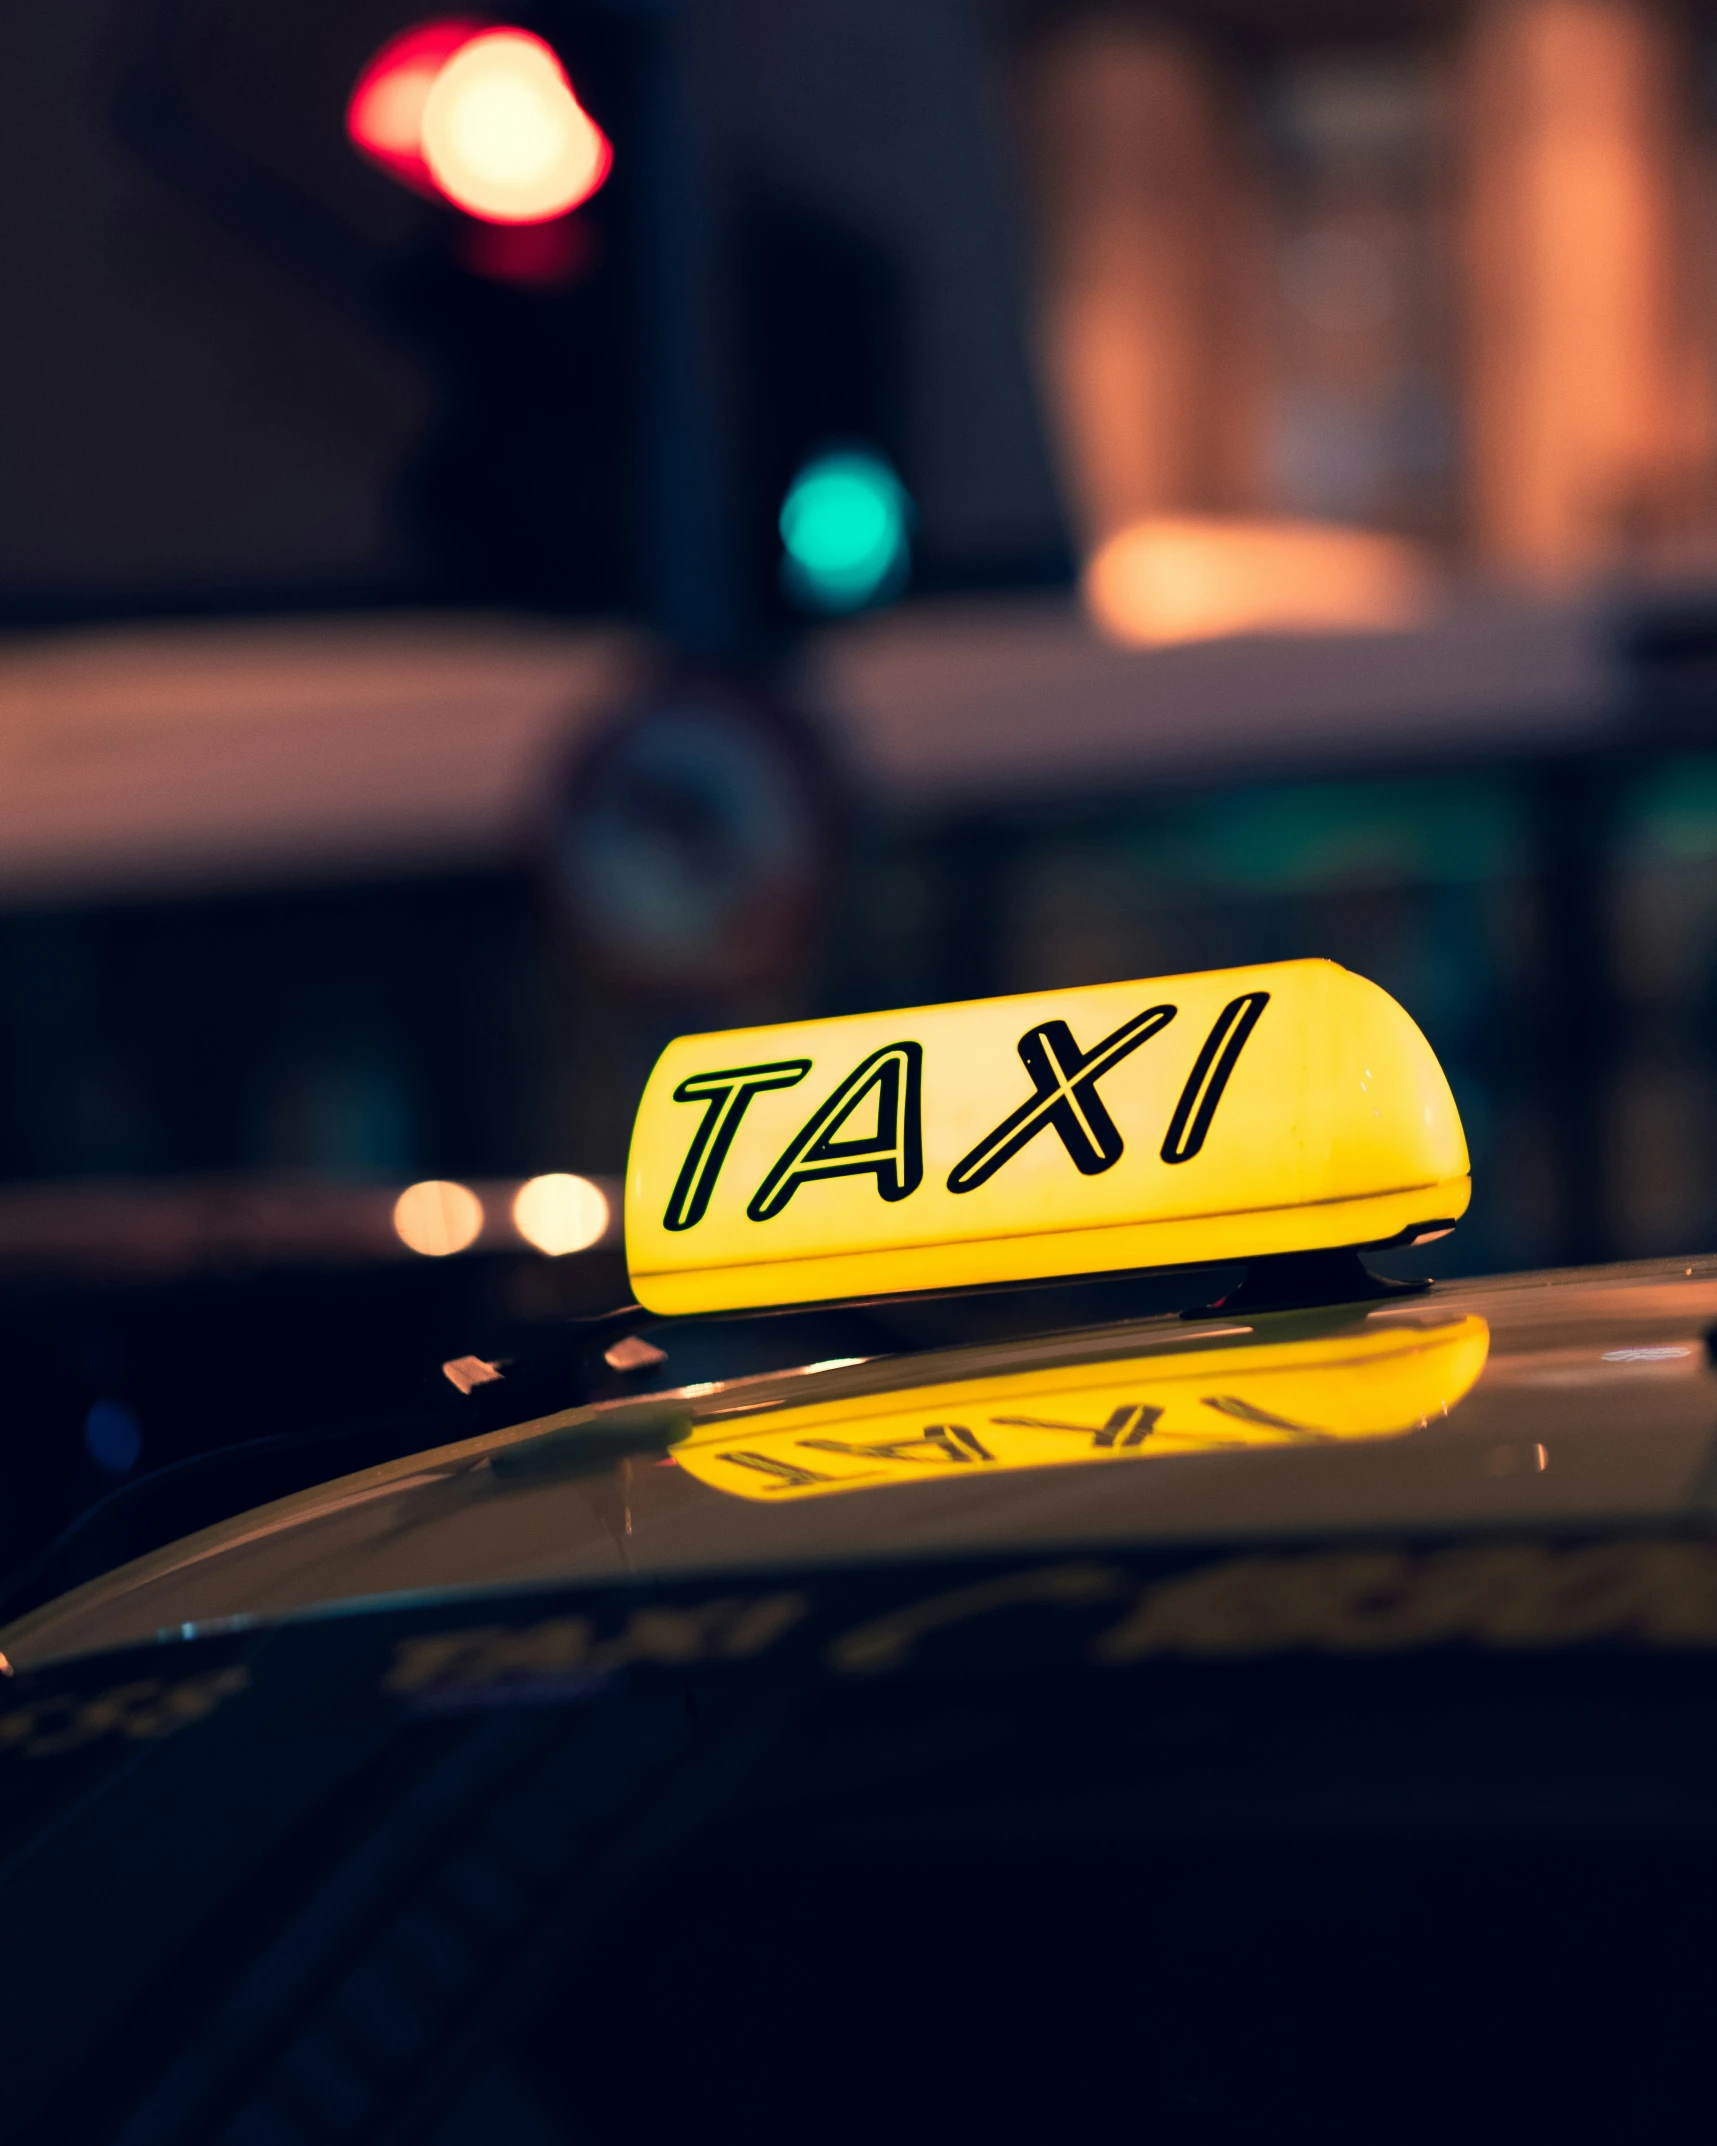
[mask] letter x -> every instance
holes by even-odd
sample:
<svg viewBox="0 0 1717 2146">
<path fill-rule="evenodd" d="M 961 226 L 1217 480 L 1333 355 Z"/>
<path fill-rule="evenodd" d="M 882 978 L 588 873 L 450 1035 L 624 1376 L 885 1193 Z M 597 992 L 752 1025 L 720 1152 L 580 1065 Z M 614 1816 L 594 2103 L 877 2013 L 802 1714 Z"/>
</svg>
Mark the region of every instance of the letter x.
<svg viewBox="0 0 1717 2146">
<path fill-rule="evenodd" d="M 1034 1093 L 955 1166 L 947 1181 L 949 1192 L 963 1195 L 980 1187 L 1047 1127 L 1053 1127 L 1081 1174 L 1098 1174 L 1112 1167 L 1122 1156 L 1125 1143 L 1097 1094 L 1096 1082 L 1175 1018 L 1176 1007 L 1162 1004 L 1140 1013 L 1082 1054 L 1065 1022 L 1052 1020 L 1030 1030 L 1018 1041 L 1018 1052 L 1034 1084 Z"/>
</svg>

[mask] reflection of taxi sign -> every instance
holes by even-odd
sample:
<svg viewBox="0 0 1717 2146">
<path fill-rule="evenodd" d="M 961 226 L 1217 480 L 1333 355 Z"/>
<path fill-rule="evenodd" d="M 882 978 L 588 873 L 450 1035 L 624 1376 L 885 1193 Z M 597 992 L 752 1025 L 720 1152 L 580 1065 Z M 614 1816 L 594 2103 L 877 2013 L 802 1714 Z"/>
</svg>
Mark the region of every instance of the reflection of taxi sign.
<svg viewBox="0 0 1717 2146">
<path fill-rule="evenodd" d="M 772 1502 L 951 1476 L 969 1481 L 997 1471 L 1070 1464 L 1105 1464 L 1239 1448 L 1278 1448 L 1386 1437 L 1412 1431 L 1452 1409 L 1476 1383 L 1488 1355 L 1489 1326 L 1478 1316 L 1448 1315 L 1435 1322 L 1369 1324 L 1358 1332 L 1279 1341 L 1213 1335 L 1089 1364 L 1003 1373 L 703 1424 L 672 1450 L 681 1468 L 710 1486 L 744 1498 Z"/>
<path fill-rule="evenodd" d="M 1378 987 L 1326 961 L 1303 961 L 676 1039 L 656 1062 L 639 1109 L 628 1166 L 625 1229 L 633 1288 L 651 1311 L 676 1314 L 1378 1244 L 1450 1224 L 1470 1199 L 1467 1150 L 1452 1096 L 1433 1053 L 1407 1014 Z"/>
</svg>

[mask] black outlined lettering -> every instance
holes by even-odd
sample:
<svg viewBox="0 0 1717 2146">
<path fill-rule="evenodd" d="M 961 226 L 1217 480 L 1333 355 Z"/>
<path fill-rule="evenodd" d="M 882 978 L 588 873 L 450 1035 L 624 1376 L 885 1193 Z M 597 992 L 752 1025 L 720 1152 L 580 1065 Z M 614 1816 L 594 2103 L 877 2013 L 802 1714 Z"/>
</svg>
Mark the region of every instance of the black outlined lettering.
<svg viewBox="0 0 1717 2146">
<path fill-rule="evenodd" d="M 811 1060 L 798 1059 L 763 1065 L 718 1071 L 688 1077 L 674 1091 L 675 1102 L 703 1102 L 706 1111 L 688 1150 L 664 1215 L 664 1226 L 672 1232 L 692 1228 L 705 1214 L 724 1162 L 745 1111 L 755 1094 L 796 1085 L 811 1070 Z"/>
<path fill-rule="evenodd" d="M 1120 1160 L 1125 1143 L 1097 1094 L 1096 1082 L 1176 1017 L 1176 1007 L 1162 1004 L 1131 1018 L 1086 1053 L 1080 1051 L 1066 1022 L 1056 1020 L 1037 1025 L 1020 1038 L 1017 1048 L 1034 1085 L 1034 1094 L 957 1163 L 947 1182 L 950 1193 L 963 1194 L 978 1189 L 1048 1126 L 1055 1129 L 1080 1173 L 1100 1174 Z"/>
<path fill-rule="evenodd" d="M 921 1088 L 922 1048 L 916 1041 L 901 1041 L 874 1051 L 833 1091 L 773 1166 L 746 1209 L 751 1220 L 765 1223 L 781 1213 L 802 1183 L 874 1171 L 880 1198 L 893 1203 L 910 1195 L 922 1180 Z M 833 1137 L 873 1092 L 878 1100 L 875 1134 L 844 1141 Z"/>
<path fill-rule="evenodd" d="M 1177 1104 L 1161 1150 L 1161 1160 L 1170 1165 L 1187 1162 L 1202 1150 L 1218 1105 L 1245 1044 L 1269 1000 L 1270 993 L 1261 991 L 1241 995 L 1223 1008 L 1204 1043 Z"/>
</svg>

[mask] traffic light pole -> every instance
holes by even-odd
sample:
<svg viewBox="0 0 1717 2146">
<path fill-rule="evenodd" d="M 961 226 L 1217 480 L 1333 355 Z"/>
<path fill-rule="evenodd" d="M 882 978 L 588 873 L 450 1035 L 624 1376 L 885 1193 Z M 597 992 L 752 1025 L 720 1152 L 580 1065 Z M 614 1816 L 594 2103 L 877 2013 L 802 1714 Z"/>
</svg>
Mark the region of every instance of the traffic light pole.
<svg viewBox="0 0 1717 2146">
<path fill-rule="evenodd" d="M 741 655 L 747 638 L 734 563 L 732 479 L 722 420 L 721 369 L 715 315 L 714 217 L 705 148 L 687 89 L 687 44 L 695 26 L 688 6 L 669 4 L 654 10 L 653 33 L 647 38 L 640 103 L 637 217 L 643 380 L 644 557 L 647 603 L 653 625 L 672 650 L 694 660 L 729 661 Z"/>
</svg>

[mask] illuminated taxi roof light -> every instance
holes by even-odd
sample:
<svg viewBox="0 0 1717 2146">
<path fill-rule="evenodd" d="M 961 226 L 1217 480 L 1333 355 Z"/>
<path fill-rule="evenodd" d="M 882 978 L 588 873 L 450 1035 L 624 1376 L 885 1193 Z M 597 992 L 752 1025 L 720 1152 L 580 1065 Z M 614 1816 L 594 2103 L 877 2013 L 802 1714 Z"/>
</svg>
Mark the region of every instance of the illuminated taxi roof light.
<svg viewBox="0 0 1717 2146">
<path fill-rule="evenodd" d="M 426 1257 L 446 1257 L 462 1252 L 475 1242 L 484 1225 L 484 1210 L 477 1196 L 467 1187 L 456 1182 L 430 1180 L 410 1185 L 396 1200 L 393 1217 L 395 1231 L 407 1248 Z"/>
<path fill-rule="evenodd" d="M 423 155 L 436 184 L 453 203 L 478 218 L 501 223 L 542 222 L 565 213 L 596 192 L 607 176 L 612 157 L 608 140 L 579 103 L 556 55 L 541 39 L 521 30 L 501 29 L 473 37 L 450 58 L 436 76 L 423 105 L 421 128 Z"/>
<path fill-rule="evenodd" d="M 1405 1011 L 1376 986 L 1328 961 L 1301 961 L 676 1039 L 651 1071 L 635 1124 L 627 1175 L 625 1233 L 633 1291 L 650 1311 L 677 1314 L 1267 1256 L 1402 1240 L 1457 1220 L 1470 1200 L 1469 1159 L 1454 1100 L 1432 1051 Z"/>
<path fill-rule="evenodd" d="M 552 1173 L 532 1178 L 520 1187 L 512 1202 L 512 1218 L 521 1237 L 548 1256 L 561 1256 L 586 1249 L 598 1243 L 609 1228 L 610 1205 L 601 1190 L 587 1179 L 570 1173 Z"/>
</svg>

